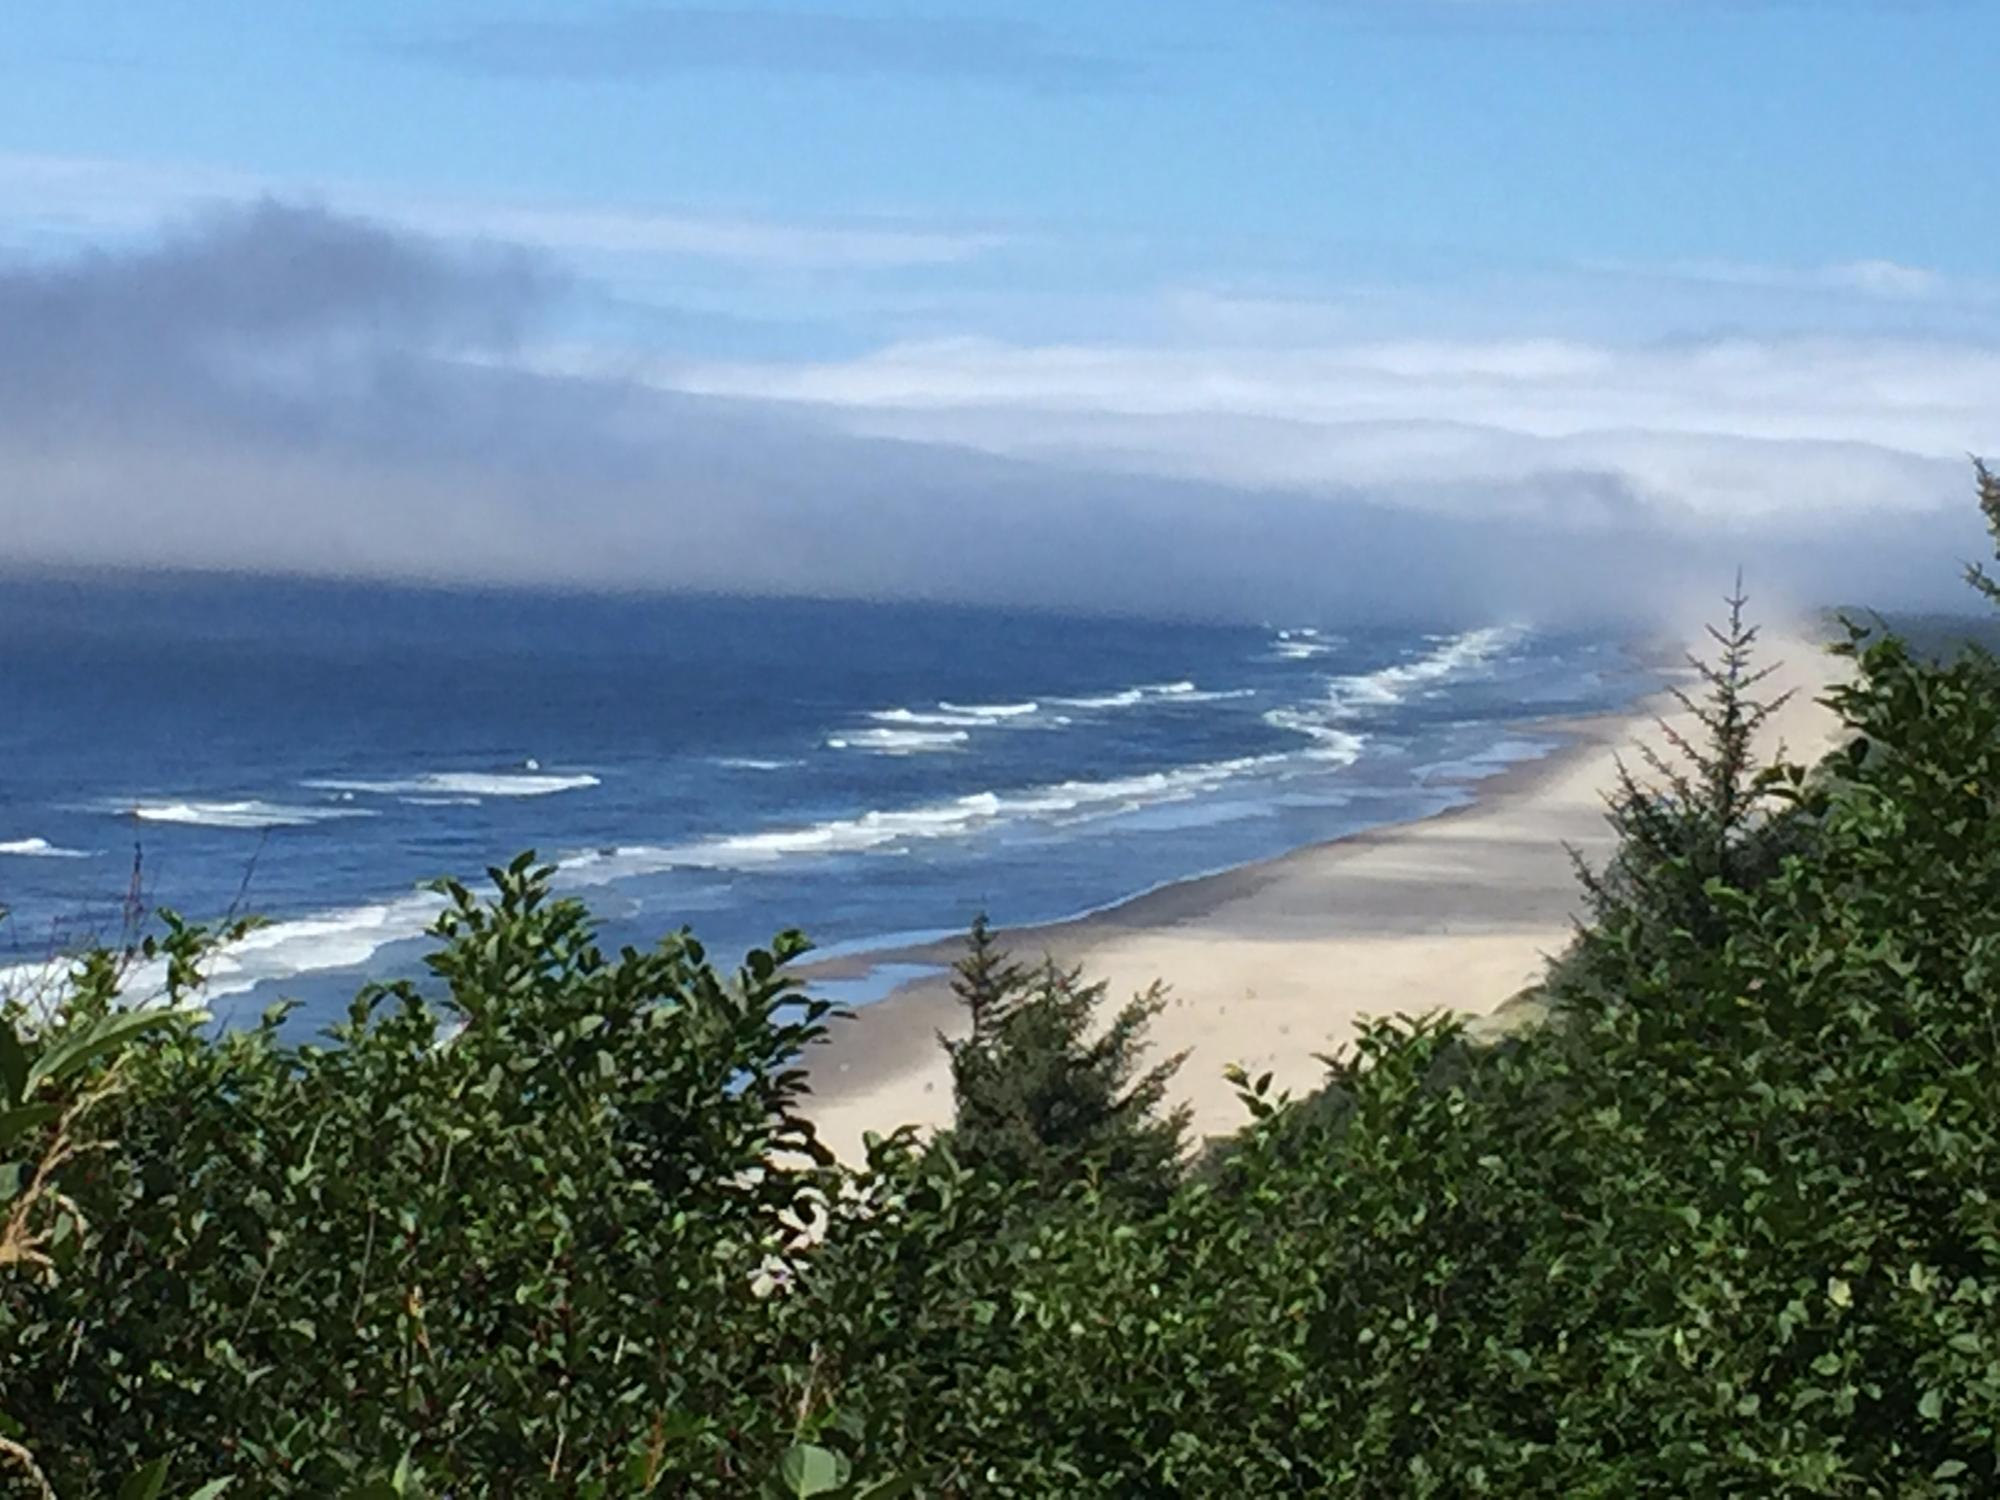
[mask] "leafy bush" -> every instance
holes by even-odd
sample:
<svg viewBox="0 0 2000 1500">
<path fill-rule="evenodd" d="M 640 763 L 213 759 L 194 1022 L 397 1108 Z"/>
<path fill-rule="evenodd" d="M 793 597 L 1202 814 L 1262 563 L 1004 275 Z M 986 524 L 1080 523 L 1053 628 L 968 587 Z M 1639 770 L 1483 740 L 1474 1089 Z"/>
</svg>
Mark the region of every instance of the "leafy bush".
<svg viewBox="0 0 2000 1500">
<path fill-rule="evenodd" d="M 798 999 L 783 969 L 804 947 L 788 934 L 726 982 L 685 935 L 645 952 L 602 953 L 580 905 L 548 899 L 545 871 L 525 858 L 498 872 L 490 905 L 453 884 L 431 967 L 447 994 L 434 1003 L 406 984 L 365 991 L 327 1045 L 286 1046 L 276 1011 L 254 1029 L 214 1036 L 181 1029 L 126 1057 L 123 1085 L 101 1108 L 118 1150 L 87 1165 L 74 1197 L 97 1231 L 87 1259 L 53 1282 L 6 1288 L 0 1407 L 27 1430 L 65 1491 L 84 1494 L 169 1447 L 178 1473 L 239 1473 L 260 1493 L 328 1494 L 404 1465 L 415 1477 L 569 1493 L 595 1483 L 625 1494 L 695 1469 L 725 1484 L 765 1465 L 785 1444 L 736 1412 L 781 1404 L 785 1375 L 729 1330 L 760 1317 L 751 1281 L 787 1215 L 823 1174 L 810 1132 L 797 1118 L 799 1050 L 820 1034 L 827 1006 Z M 771 1445 L 746 1457 L 733 1436 L 747 1426 Z"/>
</svg>

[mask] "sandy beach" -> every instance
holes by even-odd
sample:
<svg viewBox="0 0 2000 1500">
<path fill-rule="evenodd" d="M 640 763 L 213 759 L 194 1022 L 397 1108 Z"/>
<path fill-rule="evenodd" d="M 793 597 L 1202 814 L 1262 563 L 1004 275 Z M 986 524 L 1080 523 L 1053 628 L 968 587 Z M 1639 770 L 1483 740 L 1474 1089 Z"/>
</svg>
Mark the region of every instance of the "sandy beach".
<svg viewBox="0 0 2000 1500">
<path fill-rule="evenodd" d="M 1119 997 L 1165 981 L 1171 996 L 1152 1033 L 1160 1053 L 1187 1052 L 1173 1095 L 1190 1107 L 1196 1136 L 1229 1132 L 1243 1123 L 1241 1106 L 1223 1073 L 1230 1064 L 1274 1074 L 1278 1086 L 1299 1093 L 1315 1087 L 1324 1070 L 1314 1055 L 1340 1050 L 1359 1019 L 1447 1010 L 1484 1018 L 1538 978 L 1548 958 L 1566 946 L 1580 897 L 1567 846 L 1600 861 L 1609 844 L 1602 803 L 1620 753 L 1660 738 L 1659 717 L 1677 725 L 1685 718 L 1665 694 L 1624 713 L 1534 726 L 1563 736 L 1563 748 L 1480 783 L 1473 803 L 1427 819 L 1300 849 L 1274 860 L 1173 884 L 1081 920 L 1005 934 L 1015 954 L 1080 965 Z M 852 1160 L 866 1132 L 949 1123 L 952 1087 L 937 1035 L 957 1033 L 961 1020 L 944 974 L 934 970 L 861 1008 L 810 1056 L 813 1116 L 831 1147 Z M 1758 659 L 1778 668 L 1761 691 L 1794 695 L 1767 727 L 1766 743 L 1808 760 L 1822 752 L 1835 726 L 1816 700 L 1842 665 L 1798 629 L 1764 635 Z M 942 965 L 958 955 L 956 942 L 867 955 L 820 971 L 849 976 L 875 965 Z"/>
</svg>

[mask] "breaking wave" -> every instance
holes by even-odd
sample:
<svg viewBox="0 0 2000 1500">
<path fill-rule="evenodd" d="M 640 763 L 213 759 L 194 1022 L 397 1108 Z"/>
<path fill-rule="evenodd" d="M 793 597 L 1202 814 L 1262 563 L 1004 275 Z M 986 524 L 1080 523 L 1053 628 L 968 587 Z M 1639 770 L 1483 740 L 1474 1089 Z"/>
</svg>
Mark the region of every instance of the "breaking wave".
<svg viewBox="0 0 2000 1500">
<path fill-rule="evenodd" d="M 273 803 L 255 799 L 221 802 L 185 801 L 136 803 L 123 810 L 139 821 L 228 829 L 252 830 L 286 826 L 305 826 L 331 820 L 375 816 L 371 810 L 340 806 L 307 806 Z"/>
<path fill-rule="evenodd" d="M 963 730 L 895 729 L 870 729 L 829 737 L 824 741 L 827 748 L 838 750 L 858 750 L 881 755 L 910 755 L 954 750 L 967 742 L 970 736 Z"/>
<path fill-rule="evenodd" d="M 1369 709 L 1393 707 L 1406 701 L 1411 691 L 1475 670 L 1519 639 L 1520 632 L 1512 627 L 1495 626 L 1478 628 L 1443 640 L 1433 650 L 1418 658 L 1367 673 L 1335 678 L 1328 686 L 1328 704 L 1335 717 L 1347 717 Z"/>
<path fill-rule="evenodd" d="M 1324 638 L 1319 630 L 1312 628 L 1298 628 L 1278 631 L 1273 644 L 1274 655 L 1289 660 L 1311 660 L 1330 654 L 1336 647 L 1337 641 Z"/>
<path fill-rule="evenodd" d="M 567 775 L 532 772 L 440 772 L 399 779 L 374 780 L 358 779 L 320 779 L 302 783 L 310 789 L 370 795 L 417 797 L 536 797 L 600 786 L 599 777 L 585 773 Z"/>
<path fill-rule="evenodd" d="M 67 859 L 85 859 L 94 857 L 91 852 L 57 846 L 40 837 L 31 837 L 17 840 L 0 842 L 0 856 L 10 856 Z"/>
<path fill-rule="evenodd" d="M 678 846 L 630 846 L 589 852 L 563 862 L 563 871 L 583 883 L 593 884 L 676 868 L 755 869 L 792 857 L 890 852 L 911 843 L 965 837 L 1006 824 L 1111 816 L 1167 802 L 1185 800 L 1257 771 L 1275 771 L 1298 757 L 1278 753 L 1209 762 L 1157 772 L 1097 781 L 1073 780 L 1005 793 L 987 791 L 909 809 L 879 810 L 798 827 L 760 831 Z"/>
</svg>

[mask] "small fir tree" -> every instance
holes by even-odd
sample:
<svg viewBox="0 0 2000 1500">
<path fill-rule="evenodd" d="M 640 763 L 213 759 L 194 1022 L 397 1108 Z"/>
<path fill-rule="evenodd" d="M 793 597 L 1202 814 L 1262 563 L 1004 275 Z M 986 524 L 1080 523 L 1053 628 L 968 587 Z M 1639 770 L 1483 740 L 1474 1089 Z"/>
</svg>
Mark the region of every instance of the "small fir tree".
<svg viewBox="0 0 2000 1500">
<path fill-rule="evenodd" d="M 1994 542 L 1996 558 L 2000 558 L 2000 479 L 1983 460 L 1975 460 L 1979 507 Z M 2000 583 L 1980 563 L 1967 564 L 1966 579 L 1989 602 L 2000 605 Z"/>
<path fill-rule="evenodd" d="M 1740 572 L 1722 625 L 1706 627 L 1717 651 L 1711 660 L 1690 652 L 1686 658 L 1701 684 L 1700 697 L 1676 686 L 1670 694 L 1693 722 L 1685 731 L 1663 718 L 1658 725 L 1671 753 L 1641 746 L 1642 772 L 1621 757 L 1606 814 L 1618 838 L 1618 848 L 1605 870 L 1595 871 L 1571 851 L 1595 915 L 1602 921 L 1625 915 L 1703 936 L 1713 925 L 1709 882 L 1742 888 L 1766 862 L 1757 831 L 1768 785 L 1756 742 L 1761 731 L 1792 695 L 1762 698 L 1757 693 L 1776 666 L 1754 666 L 1759 627 L 1749 622 Z"/>
<path fill-rule="evenodd" d="M 943 1039 L 953 1072 L 955 1118 L 950 1143 L 961 1162 L 973 1169 L 1050 1187 L 1091 1180 L 1117 1195 L 1149 1205 L 1162 1203 L 1177 1179 L 1187 1123 L 1186 1109 L 1163 1110 L 1167 1088 L 1185 1053 L 1145 1067 L 1148 1026 L 1165 1004 L 1165 992 L 1157 985 L 1127 1003 L 1102 1025 L 1108 989 L 1050 961 L 1034 969 L 1009 960 L 982 915 L 969 933 L 967 954 L 956 966 L 954 988 L 971 1016 L 971 1033 L 961 1040 Z"/>
</svg>

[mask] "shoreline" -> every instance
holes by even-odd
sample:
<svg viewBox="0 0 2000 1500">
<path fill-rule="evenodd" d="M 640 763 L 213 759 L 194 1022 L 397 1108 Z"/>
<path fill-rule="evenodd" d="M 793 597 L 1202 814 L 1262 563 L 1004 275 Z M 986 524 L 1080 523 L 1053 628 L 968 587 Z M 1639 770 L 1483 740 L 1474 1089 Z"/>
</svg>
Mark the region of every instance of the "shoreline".
<svg viewBox="0 0 2000 1500">
<path fill-rule="evenodd" d="M 1025 961 L 1047 957 L 1109 984 L 1113 1002 L 1164 980 L 1170 999 L 1151 1029 L 1155 1056 L 1187 1052 L 1171 1098 L 1190 1107 L 1195 1138 L 1240 1126 L 1241 1106 L 1221 1075 L 1227 1063 L 1276 1074 L 1278 1087 L 1302 1094 L 1324 1073 L 1315 1055 L 1340 1050 L 1360 1018 L 1449 1009 L 1473 1017 L 1489 1014 L 1538 979 L 1548 959 L 1567 945 L 1579 894 L 1567 847 L 1600 860 L 1609 841 L 1601 803 L 1621 749 L 1657 735 L 1657 722 L 1680 714 L 1664 687 L 1619 711 L 1517 722 L 1517 732 L 1561 738 L 1555 749 L 1468 784 L 1468 800 L 1415 820 L 1380 825 L 1245 864 L 1178 879 L 1073 918 L 1000 930 L 1003 944 Z M 949 1123 L 950 1075 L 937 1037 L 960 1028 L 947 967 L 962 951 L 962 937 L 953 937 L 842 954 L 800 970 L 809 984 L 854 985 L 883 970 L 896 980 L 885 993 L 862 1004 L 805 1058 L 812 1091 L 805 1110 L 838 1155 L 858 1160 L 863 1133 Z M 1800 755 L 1815 755 L 1829 725 L 1814 698 L 1835 666 L 1807 630 L 1796 628 L 1768 639 L 1764 658 L 1782 664 L 1771 689 L 1800 689 L 1769 729 Z"/>
</svg>

